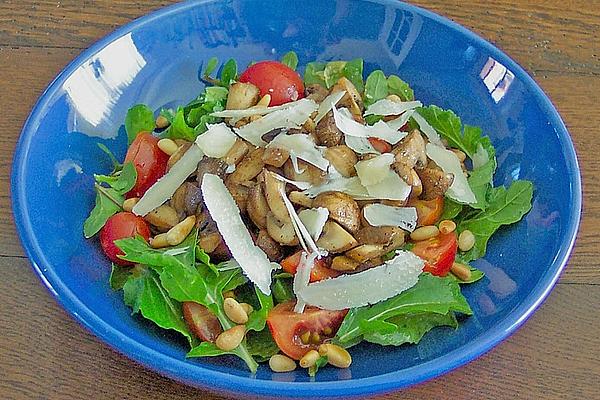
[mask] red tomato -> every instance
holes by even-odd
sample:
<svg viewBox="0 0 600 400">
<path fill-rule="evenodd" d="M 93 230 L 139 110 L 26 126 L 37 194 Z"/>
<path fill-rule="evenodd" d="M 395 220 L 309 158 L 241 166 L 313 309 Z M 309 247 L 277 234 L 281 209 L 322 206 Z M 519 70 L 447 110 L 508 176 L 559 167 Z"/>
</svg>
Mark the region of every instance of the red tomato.
<svg viewBox="0 0 600 400">
<path fill-rule="evenodd" d="M 371 144 L 375 149 L 381 153 L 387 153 L 391 152 L 392 148 L 392 146 L 387 142 L 385 140 L 373 137 L 368 138 L 368 139 Z"/>
<path fill-rule="evenodd" d="M 117 264 L 125 266 L 134 264 L 130 262 L 121 259 L 116 256 L 123 254 L 114 243 L 115 240 L 141 235 L 147 241 L 150 236 L 150 230 L 146 221 L 142 218 L 130 212 L 119 212 L 108 219 L 101 231 L 100 236 L 100 241 L 103 251 L 111 261 Z"/>
<path fill-rule="evenodd" d="M 217 317 L 203 305 L 193 302 L 183 302 L 182 308 L 184 319 L 188 327 L 197 337 L 203 341 L 214 342 L 219 334 L 222 332 L 222 327 Z"/>
<path fill-rule="evenodd" d="M 442 195 L 431 200 L 410 200 L 408 204 L 409 207 L 415 207 L 417 212 L 417 226 L 434 225 L 440 218 L 443 212 L 444 206 L 444 199 Z"/>
<path fill-rule="evenodd" d="M 277 61 L 262 61 L 248 67 L 239 77 L 239 81 L 245 83 L 251 83 L 259 88 L 261 96 L 271 94 L 271 99 L 270 106 L 277 106 L 291 101 L 295 101 L 304 97 L 304 86 L 301 77 L 293 70 L 287 66 Z"/>
<path fill-rule="evenodd" d="M 140 197 L 161 177 L 165 174 L 169 156 L 159 149 L 158 144 L 158 139 L 147 132 L 143 132 L 138 134 L 134 141 L 130 145 L 125 158 L 125 163 L 130 162 L 134 164 L 137 174 L 137 178 L 135 186 L 127 193 L 127 197 Z"/>
<path fill-rule="evenodd" d="M 274 339 L 281 351 L 293 359 L 298 360 L 311 349 L 315 349 L 326 340 L 334 336 L 341 324 L 348 310 L 336 311 L 321 310 L 315 307 L 306 307 L 302 314 L 295 313 L 293 310 L 296 302 L 290 301 L 278 305 L 270 311 L 267 319 L 267 323 Z M 304 343 L 302 337 L 309 338 L 308 343 Z"/>
<path fill-rule="evenodd" d="M 340 275 L 340 273 L 330 268 L 329 267 L 328 259 L 324 258 L 316 259 L 313 267 L 311 271 L 310 281 L 313 282 L 323 280 L 323 279 L 336 277 Z M 299 263 L 302 251 L 298 251 L 281 261 L 281 265 L 284 270 L 285 271 L 291 274 L 295 274 Z"/>
<path fill-rule="evenodd" d="M 437 276 L 446 276 L 454 262 L 457 250 L 457 239 L 455 231 L 447 234 L 442 234 L 430 239 L 416 242 L 414 247 L 412 248 L 412 252 L 426 261 L 424 271 Z"/>
</svg>

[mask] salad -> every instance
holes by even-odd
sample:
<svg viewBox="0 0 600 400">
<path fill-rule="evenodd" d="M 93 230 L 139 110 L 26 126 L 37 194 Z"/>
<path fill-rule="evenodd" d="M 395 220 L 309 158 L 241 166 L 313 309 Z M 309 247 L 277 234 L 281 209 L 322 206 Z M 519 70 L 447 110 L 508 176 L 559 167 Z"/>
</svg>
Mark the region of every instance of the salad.
<svg viewBox="0 0 600 400">
<path fill-rule="evenodd" d="M 256 61 L 239 74 L 235 60 L 228 60 L 217 72 L 218 59 L 208 60 L 202 78 L 208 84 L 196 99 L 176 109 L 162 109 L 158 115 L 141 103 L 130 108 L 124 121 L 130 147 L 122 163 L 104 146 L 99 145 L 113 161 L 112 173 L 95 175 L 96 204 L 83 226 L 87 239 L 99 234 L 100 246 L 113 265 L 109 283 L 114 290 L 122 290 L 125 303 L 140 316 L 165 329 L 178 332 L 190 347 L 187 357 L 238 356 L 255 373 L 260 362 L 267 362 L 275 373 L 305 368 L 311 376 L 327 364 L 340 368 L 351 366 L 351 347 L 365 341 L 387 346 L 417 344 L 428 331 L 441 326 L 459 329 L 459 322 L 473 313 L 460 287 L 480 280 L 485 275 L 470 263 L 484 255 L 489 238 L 501 227 L 519 221 L 531 208 L 533 189 L 530 181 L 515 180 L 508 187 L 494 186 L 495 150 L 489 138 L 478 128 L 464 124 L 452 111 L 419 102 L 406 81 L 377 69 L 364 78 L 362 60 L 307 63 L 302 77 L 296 71 L 298 57 L 291 51 L 280 61 Z"/>
</svg>

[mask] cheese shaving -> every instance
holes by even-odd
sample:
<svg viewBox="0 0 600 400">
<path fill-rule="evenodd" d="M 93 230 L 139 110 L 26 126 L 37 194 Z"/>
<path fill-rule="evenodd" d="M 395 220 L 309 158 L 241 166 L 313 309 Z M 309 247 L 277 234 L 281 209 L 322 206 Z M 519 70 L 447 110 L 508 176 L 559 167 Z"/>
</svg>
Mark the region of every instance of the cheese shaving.
<svg viewBox="0 0 600 400">
<path fill-rule="evenodd" d="M 344 90 L 333 93 L 329 95 L 320 103 L 317 115 L 314 120 L 315 124 L 318 124 L 325 115 L 343 98 L 347 91 Z"/>
<path fill-rule="evenodd" d="M 294 293 L 300 292 L 305 289 L 308 285 L 310 281 L 310 277 L 313 266 L 316 259 L 318 255 L 317 253 L 312 253 L 308 255 L 304 250 L 301 254 L 299 263 L 295 273 L 292 286 Z M 306 304 L 302 300 L 298 299 L 294 308 L 294 312 L 299 313 L 303 312 Z"/>
<path fill-rule="evenodd" d="M 256 115 L 266 115 L 276 111 L 287 109 L 296 106 L 299 101 L 291 102 L 276 106 L 268 107 L 256 106 L 250 107 L 246 109 L 239 109 L 225 110 L 211 113 L 210 115 L 215 117 L 224 118 L 233 118 L 238 120 L 244 118 Z"/>
<path fill-rule="evenodd" d="M 429 143 L 426 146 L 426 155 L 437 164 L 445 173 L 452 174 L 454 178 L 446 194 L 447 196 L 456 201 L 463 204 L 471 204 L 477 201 L 475 196 L 469 185 L 466 177 L 463 172 L 458 158 L 455 153 L 442 147 Z"/>
<path fill-rule="evenodd" d="M 286 208 L 290 216 L 291 220 L 293 226 L 300 243 L 301 247 L 308 253 L 315 253 L 320 256 L 324 256 L 328 253 L 326 251 L 319 249 L 315 241 L 312 237 L 307 229 L 302 222 L 295 210 L 292 204 L 285 193 L 285 190 L 281 187 L 280 192 Z"/>
<path fill-rule="evenodd" d="M 388 126 L 394 130 L 398 130 L 402 128 L 409 120 L 415 112 L 415 110 L 408 110 L 399 117 L 393 120 L 387 122 Z"/>
<path fill-rule="evenodd" d="M 360 183 L 360 179 L 356 177 L 347 178 L 343 177 L 338 177 L 340 178 L 331 179 L 325 183 L 320 185 L 314 186 L 302 192 L 308 196 L 308 197 L 313 198 L 324 192 L 331 191 L 337 191 L 345 193 L 358 200 L 367 200 L 374 199 L 368 192 L 366 188 Z"/>
<path fill-rule="evenodd" d="M 387 178 L 389 173 L 391 164 L 395 161 L 395 156 L 390 153 L 386 153 L 367 160 L 360 161 L 355 164 L 356 171 L 362 185 L 367 186 L 375 184 L 380 182 Z"/>
<path fill-rule="evenodd" d="M 207 125 L 207 131 L 197 137 L 195 142 L 207 157 L 219 158 L 224 157 L 234 144 L 237 138 L 235 134 L 231 130 L 224 122 L 216 125 Z"/>
<path fill-rule="evenodd" d="M 441 141 L 440 137 L 435 128 L 434 128 L 416 111 L 411 116 L 419 126 L 420 130 L 425 134 L 430 142 L 439 146 L 443 147 L 443 143 Z"/>
<path fill-rule="evenodd" d="M 272 140 L 266 147 L 269 148 L 278 148 L 286 150 L 291 154 L 293 154 L 298 158 L 322 170 L 326 172 L 330 162 L 323 156 L 315 144 L 307 134 L 295 134 L 289 135 L 285 133 L 281 133 Z"/>
<path fill-rule="evenodd" d="M 366 125 L 356 122 L 349 111 L 345 108 L 337 109 L 333 107 L 334 120 L 337 128 L 347 136 L 345 137 L 351 136 L 363 138 L 367 138 L 372 137 L 381 139 L 393 144 L 399 142 L 402 138 L 406 136 L 406 132 L 400 132 L 391 128 L 383 121 L 379 121 L 372 126 Z"/>
<path fill-rule="evenodd" d="M 380 204 L 368 204 L 363 209 L 363 215 L 368 223 L 373 226 L 396 226 L 408 231 L 411 232 L 416 228 L 417 220 L 417 215 L 416 208 L 412 207 L 397 207 Z"/>
<path fill-rule="evenodd" d="M 365 186 L 369 195 L 373 198 L 377 199 L 398 200 L 405 200 L 410 194 L 412 188 L 393 171 L 389 170 L 386 177 L 378 183 L 371 185 Z"/>
<path fill-rule="evenodd" d="M 316 241 L 318 240 L 323 230 L 325 224 L 329 216 L 329 212 L 328 209 L 321 207 L 317 208 L 305 209 L 297 213 L 300 219 L 313 239 Z"/>
<path fill-rule="evenodd" d="M 370 115 L 377 115 L 384 116 L 395 115 L 399 115 L 405 112 L 422 106 L 422 102 L 418 101 L 395 102 L 387 99 L 381 99 L 376 102 L 367 108 L 364 114 L 365 116 Z"/>
</svg>

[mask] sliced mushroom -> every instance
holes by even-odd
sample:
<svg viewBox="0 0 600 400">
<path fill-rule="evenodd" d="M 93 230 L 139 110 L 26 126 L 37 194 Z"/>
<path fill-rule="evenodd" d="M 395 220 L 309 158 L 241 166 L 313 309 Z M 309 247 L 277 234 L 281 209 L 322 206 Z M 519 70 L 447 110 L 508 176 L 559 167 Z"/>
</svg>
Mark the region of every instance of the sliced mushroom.
<svg viewBox="0 0 600 400">
<path fill-rule="evenodd" d="M 420 196 L 423 190 L 422 183 L 420 178 L 418 174 L 414 168 L 406 169 L 406 165 L 401 163 L 396 162 L 392 166 L 397 174 L 409 185 L 411 186 L 410 198 L 416 198 Z"/>
<path fill-rule="evenodd" d="M 185 182 L 179 186 L 171 198 L 169 202 L 170 206 L 175 209 L 180 219 L 184 219 L 187 215 L 185 207 L 185 201 L 187 189 L 188 185 L 194 185 L 190 182 Z"/>
<path fill-rule="evenodd" d="M 248 198 L 246 208 L 247 213 L 250 218 L 255 225 L 260 228 L 266 228 L 266 216 L 269 211 L 269 207 L 263 192 L 262 185 L 258 184 L 250 188 L 248 194 Z"/>
<path fill-rule="evenodd" d="M 185 214 L 186 216 L 195 215 L 201 207 L 202 201 L 202 194 L 201 190 L 199 186 L 193 183 L 187 183 L 186 188 L 185 195 L 183 201 Z"/>
<path fill-rule="evenodd" d="M 221 235 L 217 232 L 211 232 L 204 234 L 200 234 L 198 242 L 199 246 L 207 253 L 212 253 L 219 245 L 222 241 Z"/>
<path fill-rule="evenodd" d="M 438 167 L 427 166 L 427 167 L 417 172 L 421 180 L 423 191 L 421 198 L 425 200 L 430 200 L 439 196 L 443 196 L 453 182 L 453 176 L 444 172 Z"/>
<path fill-rule="evenodd" d="M 342 255 L 341 256 L 337 256 L 333 258 L 332 263 L 330 268 L 334 270 L 343 272 L 354 271 L 360 264 L 360 263 L 346 256 Z"/>
<path fill-rule="evenodd" d="M 311 183 L 311 184 L 316 185 L 320 184 L 324 182 L 326 176 L 325 172 L 312 165 L 301 160 L 298 160 L 298 165 L 300 173 L 296 172 L 290 159 L 283 164 L 283 169 L 285 177 L 292 180 Z"/>
<path fill-rule="evenodd" d="M 298 239 L 291 221 L 287 222 L 283 222 L 277 219 L 273 213 L 269 212 L 266 218 L 266 228 L 268 233 L 271 237 L 274 240 L 278 243 L 283 245 L 292 246 L 298 245 L 299 243 Z"/>
<path fill-rule="evenodd" d="M 357 232 L 356 237 L 357 241 L 361 244 L 374 244 L 386 246 L 386 247 L 392 245 L 396 248 L 400 246 L 404 243 L 405 233 L 401 228 L 392 226 L 382 226 L 376 227 L 370 226 L 361 229 Z"/>
<path fill-rule="evenodd" d="M 265 230 L 260 230 L 257 237 L 256 241 L 256 245 L 264 251 L 270 261 L 279 262 L 283 257 L 283 251 L 280 245 L 274 240 L 270 236 Z"/>
<path fill-rule="evenodd" d="M 350 258 L 358 262 L 358 263 L 362 263 L 375 258 L 382 256 L 387 253 L 385 246 L 377 244 L 363 244 L 352 249 L 346 252 L 345 255 Z"/>
<path fill-rule="evenodd" d="M 332 253 L 338 253 L 343 252 L 352 248 L 358 244 L 355 238 L 336 222 L 331 221 L 327 221 L 323 229 L 323 231 L 317 242 L 318 246 Z"/>
<path fill-rule="evenodd" d="M 322 118 L 316 126 L 314 133 L 317 141 L 317 144 L 329 147 L 336 146 L 340 144 L 343 137 L 343 133 L 337 128 L 332 112 L 328 112 L 326 116 Z"/>
<path fill-rule="evenodd" d="M 263 191 L 270 210 L 275 216 L 278 219 L 283 222 L 291 222 L 290 216 L 284 201 L 282 192 L 285 193 L 285 183 L 276 177 L 274 173 L 265 169 L 262 175 Z"/>
<path fill-rule="evenodd" d="M 319 84 L 312 84 L 306 86 L 305 90 L 306 98 L 314 100 L 316 103 L 320 103 L 326 98 L 328 94 L 328 90 L 323 86 Z"/>
<path fill-rule="evenodd" d="M 339 91 L 346 91 L 346 93 L 342 99 L 337 103 L 337 107 L 347 107 L 354 117 L 362 119 L 363 108 L 364 108 L 362 99 L 361 95 L 352 82 L 345 77 L 341 77 L 338 81 L 331 89 L 331 93 Z"/>
<path fill-rule="evenodd" d="M 196 178 L 199 185 L 201 185 L 203 177 L 206 173 L 216 175 L 223 179 L 225 178 L 225 172 L 227 165 L 225 162 L 219 159 L 207 157 L 204 157 L 198 164 L 197 170 L 197 174 Z"/>
<path fill-rule="evenodd" d="M 358 160 L 356 154 L 352 149 L 345 145 L 338 145 L 325 149 L 324 156 L 333 166 L 339 173 L 345 177 L 356 176 L 356 169 L 354 167 Z"/>
<path fill-rule="evenodd" d="M 291 202 L 302 207 L 308 208 L 312 208 L 312 204 L 313 200 L 305 194 L 301 192 L 297 191 L 293 191 L 289 193 L 288 197 Z"/>
<path fill-rule="evenodd" d="M 357 232 L 360 227 L 360 210 L 355 200 L 350 196 L 341 192 L 325 192 L 318 195 L 313 201 L 313 208 L 323 207 L 329 209 L 329 218 L 337 222 L 350 232 L 353 233 Z"/>
<path fill-rule="evenodd" d="M 262 156 L 265 148 L 256 148 L 248 153 L 239 163 L 236 167 L 236 170 L 230 174 L 229 178 L 233 182 L 239 183 L 252 180 L 261 172 L 264 166 L 264 162 L 262 160 Z"/>
<path fill-rule="evenodd" d="M 230 110 L 233 109 L 246 109 L 255 105 L 259 101 L 260 95 L 260 90 L 255 85 L 248 83 L 237 82 L 229 86 L 229 92 L 227 98 L 226 109 Z"/>
<path fill-rule="evenodd" d="M 248 196 L 249 194 L 249 187 L 253 185 L 251 182 L 244 182 L 240 183 L 234 182 L 229 179 L 225 179 L 225 185 L 236 203 L 240 211 L 240 213 L 244 214 L 246 213 Z"/>
<path fill-rule="evenodd" d="M 289 158 L 289 153 L 287 150 L 279 148 L 266 148 L 263 154 L 262 159 L 265 164 L 273 166 L 278 168 L 282 166 Z"/>
<path fill-rule="evenodd" d="M 427 158 L 425 149 L 426 145 L 424 138 L 418 129 L 414 129 L 393 148 L 392 152 L 395 156 L 395 164 L 400 164 L 394 167 L 403 171 L 408 171 L 414 168 L 421 169 L 427 165 Z M 402 175 L 399 170 L 399 174 Z"/>
<path fill-rule="evenodd" d="M 248 152 L 250 150 L 250 146 L 243 140 L 238 138 L 230 149 L 227 154 L 221 159 L 229 165 L 237 165 L 244 157 Z"/>
</svg>

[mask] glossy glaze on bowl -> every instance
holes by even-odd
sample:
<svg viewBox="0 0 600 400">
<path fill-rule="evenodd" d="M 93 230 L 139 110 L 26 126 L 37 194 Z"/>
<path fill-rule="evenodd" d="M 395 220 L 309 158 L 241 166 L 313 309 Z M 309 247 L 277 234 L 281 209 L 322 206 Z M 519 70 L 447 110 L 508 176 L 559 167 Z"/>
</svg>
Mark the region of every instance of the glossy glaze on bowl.
<svg viewBox="0 0 600 400">
<path fill-rule="evenodd" d="M 220 391 L 277 396 L 344 396 L 378 393 L 417 383 L 445 372 L 479 356 L 515 330 L 545 298 L 566 263 L 578 227 L 581 204 L 580 177 L 574 150 L 566 129 L 550 102 L 527 74 L 503 53 L 468 31 L 436 15 L 402 3 L 390 1 L 247 1 L 203 1 L 179 4 L 137 20 L 98 42 L 69 65 L 46 90 L 26 123 L 15 154 L 12 181 L 13 205 L 20 236 L 36 272 L 52 293 L 77 320 L 117 350 L 155 370 L 187 383 Z M 236 59 L 242 68 L 253 60 L 276 59 L 289 50 L 297 51 L 302 66 L 308 61 L 364 58 L 366 72 L 379 68 L 408 80 L 420 101 L 454 110 L 467 124 L 481 126 L 497 148 L 499 166 L 495 184 L 508 184 L 515 179 L 531 179 L 535 188 L 533 209 L 520 224 L 500 231 L 490 243 L 486 257 L 475 264 L 486 273 L 486 279 L 463 289 L 476 315 L 463 321 L 458 330 L 440 328 L 427 335 L 418 346 L 387 348 L 365 344 L 352 349 L 354 362 L 349 370 L 323 369 L 312 383 L 304 370 L 273 375 L 265 365 L 252 377 L 238 360 L 230 358 L 185 360 L 186 345 L 174 335 L 155 328 L 131 313 L 122 301 L 122 294 L 112 292 L 108 285 L 109 265 L 95 240 L 84 240 L 81 227 L 94 202 L 92 173 L 110 171 L 110 163 L 95 143 L 102 142 L 122 158 L 127 146 L 122 124 L 128 106 L 144 102 L 154 109 L 188 102 L 203 88 L 198 78 L 202 63 L 213 56 Z"/>
</svg>

